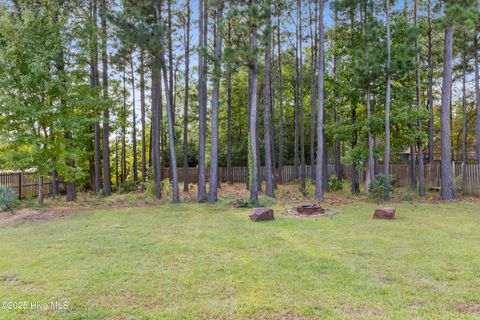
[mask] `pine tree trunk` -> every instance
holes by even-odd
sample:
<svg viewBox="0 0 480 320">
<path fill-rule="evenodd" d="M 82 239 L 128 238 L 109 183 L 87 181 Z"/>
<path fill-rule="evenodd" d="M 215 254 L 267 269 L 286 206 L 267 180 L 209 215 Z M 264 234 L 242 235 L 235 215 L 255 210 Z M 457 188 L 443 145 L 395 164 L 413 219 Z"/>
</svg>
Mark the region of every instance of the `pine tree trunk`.
<svg viewBox="0 0 480 320">
<path fill-rule="evenodd" d="M 264 133 L 265 155 L 266 192 L 265 194 L 270 197 L 273 197 L 274 193 L 273 176 L 272 164 L 271 135 L 270 129 L 271 129 L 270 119 L 271 105 L 270 69 L 271 67 L 271 38 L 267 37 L 266 41 L 265 54 L 264 83 L 264 108 L 263 112 L 264 118 Z M 266 8 L 267 12 L 267 18 L 266 25 L 267 23 L 267 28 L 271 29 L 271 7 Z"/>
<path fill-rule="evenodd" d="M 273 187 L 275 191 L 278 188 L 277 183 L 276 156 L 276 143 L 275 136 L 276 138 L 275 115 L 275 79 L 275 70 L 274 66 L 275 48 L 275 35 L 273 31 L 272 20 L 270 20 L 271 29 L 272 29 L 270 42 L 271 40 L 271 50 L 270 73 L 270 80 L 271 100 L 270 126 L 270 139 L 271 159 L 272 171 Z M 273 10 L 271 6 L 271 10 Z"/>
<path fill-rule="evenodd" d="M 342 179 L 344 178 L 343 167 L 341 163 L 341 147 L 339 139 L 335 139 L 334 154 L 334 160 L 335 174 L 338 178 Z M 333 76 L 336 81 L 337 78 L 337 74 L 338 56 L 334 51 L 333 62 Z M 336 102 L 333 108 L 334 118 L 334 122 L 337 127 L 341 124 L 339 122 L 340 120 L 339 115 L 337 111 Z M 338 11 L 335 7 L 334 14 L 334 19 L 335 29 L 336 29 L 338 18 Z M 338 41 L 336 32 L 334 35 L 335 39 L 333 40 Z"/>
<path fill-rule="evenodd" d="M 168 31 L 167 33 L 168 37 L 168 65 L 170 89 L 169 92 L 171 104 L 172 120 L 175 127 L 175 108 L 174 85 L 174 72 L 173 49 L 173 42 L 172 35 L 173 31 L 172 26 L 172 15 L 171 0 L 167 0 L 167 9 L 168 17 L 167 15 Z"/>
<path fill-rule="evenodd" d="M 103 161 L 103 192 L 104 196 L 111 196 L 111 190 L 110 145 L 110 112 L 108 106 L 103 113 L 103 155 L 102 153 Z M 108 41 L 106 15 L 107 9 L 106 0 L 101 0 L 100 4 L 101 8 L 101 20 L 102 40 L 101 44 L 102 48 L 102 74 L 103 96 L 105 100 L 109 100 L 108 83 L 108 55 L 107 51 Z"/>
<path fill-rule="evenodd" d="M 219 110 L 220 89 L 221 69 L 222 43 L 221 27 L 223 22 L 223 4 L 221 2 L 216 9 L 216 20 L 214 33 L 215 49 L 214 71 L 212 103 L 212 119 L 211 142 L 211 156 L 210 177 L 209 202 L 213 203 L 217 201 L 217 188 L 219 183 L 218 178 L 218 150 L 219 130 L 218 126 Z"/>
<path fill-rule="evenodd" d="M 227 72 L 227 174 L 229 183 L 233 183 L 232 159 L 232 101 L 232 71 L 229 66 L 229 70 Z M 229 37 L 229 41 L 230 39 L 231 31 L 231 27 L 229 23 L 228 31 Z"/>
<path fill-rule="evenodd" d="M 316 96 L 316 92 L 315 88 L 316 84 L 316 67 L 317 45 L 317 38 L 316 29 L 313 31 L 315 24 L 315 19 L 312 17 L 317 14 L 317 4 L 315 7 L 315 12 L 312 14 L 311 6 L 309 11 L 310 15 L 310 26 L 311 48 L 311 70 L 310 103 L 310 119 L 309 142 L 309 152 L 310 164 L 312 175 L 312 179 L 315 180 L 315 169 L 314 171 L 315 163 L 315 134 Z"/>
<path fill-rule="evenodd" d="M 127 96 L 126 81 L 126 72 L 124 67 L 123 74 L 123 97 L 122 120 L 122 142 L 121 165 L 121 184 L 123 185 L 126 180 L 127 173 L 126 162 L 126 128 L 127 114 L 126 109 L 127 99 L 126 94 Z"/>
<path fill-rule="evenodd" d="M 158 60 L 155 58 L 152 64 L 151 73 L 152 81 L 151 79 L 152 86 L 152 90 L 151 94 L 152 98 L 152 121 L 151 125 L 152 127 L 151 138 L 152 136 L 151 145 L 151 151 L 153 166 L 153 172 L 155 188 L 155 195 L 157 199 L 162 199 L 161 186 L 161 177 L 160 154 L 160 141 L 159 120 L 160 98 L 159 87 L 159 83 L 161 80 L 161 72 L 160 72 Z"/>
<path fill-rule="evenodd" d="M 369 30 L 369 26 L 368 22 L 369 16 L 368 5 L 368 1 L 365 1 L 364 6 L 364 27 L 365 59 L 366 57 L 365 73 L 367 77 L 366 107 L 368 127 L 368 158 L 366 175 L 365 179 L 366 193 L 368 194 L 369 187 L 370 183 L 373 183 L 375 179 L 374 172 L 373 142 L 372 132 L 371 127 L 371 103 L 370 72 L 368 42 L 367 38 Z M 388 0 L 387 3 L 388 6 Z"/>
<path fill-rule="evenodd" d="M 450 121 L 451 98 L 452 82 L 452 66 L 453 44 L 453 26 L 448 26 L 445 31 L 444 50 L 444 60 L 442 90 L 441 117 L 441 186 L 441 195 L 443 200 L 450 200 L 455 198 L 453 182 L 452 176 L 451 157 Z"/>
<path fill-rule="evenodd" d="M 390 71 L 391 59 L 391 42 L 390 19 L 390 1 L 388 0 L 386 2 L 386 17 L 387 39 L 387 64 L 386 69 L 387 75 L 386 92 L 385 115 L 385 148 L 384 165 L 385 185 L 385 192 L 384 199 L 389 201 L 391 196 L 389 191 L 390 179 L 390 125 L 390 115 L 391 93 L 391 75 Z"/>
<path fill-rule="evenodd" d="M 480 164 L 480 77 L 479 72 L 480 74 L 478 59 L 479 59 L 478 52 L 479 48 L 478 47 L 478 35 L 475 35 L 474 40 L 474 48 L 475 82 L 475 91 L 477 115 L 476 130 L 476 146 L 477 164 Z"/>
<path fill-rule="evenodd" d="M 161 129 L 161 111 L 162 107 L 161 84 L 162 73 L 161 70 L 161 62 L 159 58 L 155 57 L 152 62 L 151 73 L 152 81 L 151 79 L 152 87 L 151 91 L 152 101 L 152 113 L 151 136 L 151 151 L 155 189 L 155 195 L 157 199 L 162 199 L 161 184 L 161 163 L 160 159 Z M 156 20 L 158 24 L 161 24 L 161 20 L 160 9 L 161 1 L 156 0 L 154 5 Z"/>
<path fill-rule="evenodd" d="M 425 196 L 425 172 L 424 168 L 423 145 L 422 140 L 418 139 L 417 147 L 418 149 L 418 171 L 419 193 L 420 196 Z M 422 99 L 421 80 L 420 57 L 419 47 L 417 38 L 415 44 L 416 52 L 416 79 L 417 101 L 417 106 L 419 110 L 422 110 Z M 418 26 L 418 0 L 414 0 L 414 22 L 415 26 Z M 421 133 L 423 130 L 423 125 L 421 120 L 419 118 L 418 123 L 418 128 Z"/>
<path fill-rule="evenodd" d="M 116 135 L 115 140 L 115 158 L 114 163 L 115 161 L 115 183 L 118 191 L 120 185 L 119 182 L 119 153 L 118 155 L 119 146 L 118 135 Z"/>
<path fill-rule="evenodd" d="M 295 28 L 295 39 L 296 43 L 295 50 L 295 87 L 294 110 L 294 160 L 295 178 L 297 181 L 300 177 L 300 173 L 299 142 L 299 91 L 300 93 L 299 84 L 299 42 L 299 14 L 297 9 L 297 14 Z"/>
<path fill-rule="evenodd" d="M 257 103 L 258 85 L 257 62 L 255 58 L 249 65 L 251 74 L 250 78 L 251 82 L 249 85 L 251 89 L 250 96 L 250 102 L 249 129 L 250 151 L 251 165 L 249 162 L 249 166 L 252 173 L 250 179 L 251 179 L 250 190 L 250 198 L 251 202 L 256 203 L 258 202 L 258 163 L 259 161 L 257 151 Z M 257 30 L 255 26 L 251 26 L 250 43 L 250 50 L 256 50 L 257 46 Z M 251 5 L 255 4 L 257 0 L 250 0 Z"/>
<path fill-rule="evenodd" d="M 466 88 L 467 60 L 466 42 L 468 41 L 465 30 L 462 35 L 464 35 L 462 67 L 462 99 L 463 115 L 462 138 L 462 165 L 461 169 L 462 179 L 462 190 L 465 183 L 465 171 L 466 165 L 468 161 L 467 146 L 467 105 Z"/>
<path fill-rule="evenodd" d="M 92 0 L 90 4 L 91 15 L 92 23 L 94 26 L 94 30 L 91 36 L 91 59 L 90 63 L 91 69 L 91 83 L 92 87 L 96 88 L 99 84 L 98 65 L 98 37 L 96 29 L 97 29 L 97 0 Z M 94 128 L 94 191 L 97 196 L 100 192 L 101 186 L 101 146 L 100 123 L 95 121 Z"/>
<path fill-rule="evenodd" d="M 199 0 L 199 56 L 198 71 L 199 75 L 198 88 L 199 110 L 199 141 L 198 164 L 199 177 L 198 182 L 198 201 L 202 202 L 207 199 L 205 184 L 206 184 L 205 150 L 206 113 L 207 105 L 206 107 L 207 101 L 206 68 L 206 58 L 203 51 L 206 50 L 207 44 L 208 16 L 206 0 Z"/>
<path fill-rule="evenodd" d="M 428 27 L 427 35 L 428 41 L 428 52 L 427 56 L 428 68 L 428 107 L 431 114 L 429 121 L 429 133 L 428 146 L 430 171 L 431 175 L 433 174 L 434 156 L 434 130 L 433 97 L 433 60 L 432 56 L 433 46 L 432 40 L 433 36 L 432 22 L 431 11 L 431 4 L 430 0 L 428 0 L 427 3 L 428 11 L 427 15 Z"/>
<path fill-rule="evenodd" d="M 281 26 L 281 18 L 278 14 L 277 25 L 277 45 L 278 55 L 279 87 L 279 147 L 278 172 L 278 178 L 281 184 L 283 181 L 283 159 L 284 137 L 284 128 L 283 119 L 284 115 L 283 104 L 283 84 L 282 63 L 281 36 L 280 38 Z"/>
<path fill-rule="evenodd" d="M 178 185 L 177 166 L 175 150 L 173 115 L 172 112 L 173 110 L 171 96 L 168 94 L 166 94 L 166 105 L 168 121 L 169 148 L 170 152 L 170 162 L 171 174 L 172 174 L 171 178 L 173 185 L 173 190 L 172 199 L 173 203 L 179 203 L 179 190 Z M 170 92 L 169 89 L 169 85 L 167 75 L 167 70 L 166 65 L 164 60 L 160 61 L 162 69 L 164 87 L 166 92 Z M 163 59 L 163 53 L 162 56 Z"/>
<path fill-rule="evenodd" d="M 138 174 L 137 153 L 137 139 L 136 116 L 136 108 L 135 103 L 136 105 L 135 92 L 135 77 L 133 56 L 131 52 L 130 61 L 131 72 L 132 78 L 131 77 L 132 95 L 132 139 L 133 173 L 133 180 L 136 185 L 138 182 Z"/>
<path fill-rule="evenodd" d="M 189 191 L 188 160 L 188 110 L 189 96 L 190 58 L 190 14 L 191 16 L 190 0 L 187 0 L 186 4 L 187 14 L 184 28 L 185 30 L 185 54 L 185 80 L 184 107 L 183 140 L 183 169 L 184 191 Z"/>
<path fill-rule="evenodd" d="M 319 0 L 318 25 L 319 39 L 318 52 L 319 50 L 318 59 L 318 63 L 317 100 L 318 98 L 317 105 L 318 106 L 317 113 L 317 158 L 315 178 L 315 197 L 317 201 L 324 201 L 323 172 L 324 154 L 325 150 L 323 133 L 324 119 L 324 47 L 324 0 Z"/>
<path fill-rule="evenodd" d="M 145 50 L 141 49 L 140 54 L 140 94 L 141 116 L 141 140 L 142 146 L 141 150 L 142 168 L 141 167 L 142 177 L 141 181 L 142 183 L 142 191 L 145 190 L 146 177 L 147 173 L 146 152 L 147 151 L 146 144 L 146 131 L 145 98 L 145 70 L 144 51 Z"/>
<path fill-rule="evenodd" d="M 299 20 L 299 110 L 300 132 L 300 155 L 301 167 L 300 169 L 301 187 L 302 190 L 306 190 L 306 186 L 305 157 L 305 134 L 304 115 L 304 111 L 303 80 L 303 42 L 302 13 L 301 0 L 297 0 L 297 4 Z"/>
</svg>

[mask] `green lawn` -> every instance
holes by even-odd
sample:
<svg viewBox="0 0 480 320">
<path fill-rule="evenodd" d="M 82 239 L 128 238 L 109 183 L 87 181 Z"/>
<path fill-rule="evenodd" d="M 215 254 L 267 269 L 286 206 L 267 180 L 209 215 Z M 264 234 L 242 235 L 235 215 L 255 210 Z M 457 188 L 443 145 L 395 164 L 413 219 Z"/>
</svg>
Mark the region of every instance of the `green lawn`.
<svg viewBox="0 0 480 320">
<path fill-rule="evenodd" d="M 433 204 L 398 204 L 396 221 L 382 221 L 370 219 L 375 205 L 371 203 L 356 203 L 335 207 L 343 214 L 332 217 L 311 219 L 281 216 L 281 205 L 276 207 L 276 222 L 254 223 L 248 220 L 248 209 L 232 209 L 228 205 L 188 204 L 88 212 L 54 220 L 0 228 L 0 302 L 19 301 L 45 303 L 56 301 L 68 303 L 68 310 L 26 310 L 0 310 L 0 319 L 350 319 L 471 319 L 480 318 L 480 205 L 471 203 Z"/>
</svg>

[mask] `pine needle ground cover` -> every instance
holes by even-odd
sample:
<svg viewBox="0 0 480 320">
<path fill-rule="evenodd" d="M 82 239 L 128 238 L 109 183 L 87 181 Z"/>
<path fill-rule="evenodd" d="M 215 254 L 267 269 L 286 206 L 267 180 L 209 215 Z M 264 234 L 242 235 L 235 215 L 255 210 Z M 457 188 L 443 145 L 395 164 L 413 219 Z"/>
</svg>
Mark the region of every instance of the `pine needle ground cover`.
<svg viewBox="0 0 480 320">
<path fill-rule="evenodd" d="M 332 217 L 304 218 L 281 216 L 284 205 L 275 205 L 276 220 L 272 222 L 254 223 L 248 220 L 249 209 L 236 209 L 225 203 L 214 205 L 187 204 L 91 211 L 58 219 L 0 228 L 0 319 L 386 319 L 472 319 L 480 317 L 480 204 L 461 202 L 437 204 L 397 204 L 397 220 L 391 221 L 372 220 L 375 203 L 360 202 L 336 205 L 341 214 Z M 9 310 L 8 302 L 28 302 L 28 307 Z M 52 302 L 58 305 L 44 307 Z"/>
</svg>

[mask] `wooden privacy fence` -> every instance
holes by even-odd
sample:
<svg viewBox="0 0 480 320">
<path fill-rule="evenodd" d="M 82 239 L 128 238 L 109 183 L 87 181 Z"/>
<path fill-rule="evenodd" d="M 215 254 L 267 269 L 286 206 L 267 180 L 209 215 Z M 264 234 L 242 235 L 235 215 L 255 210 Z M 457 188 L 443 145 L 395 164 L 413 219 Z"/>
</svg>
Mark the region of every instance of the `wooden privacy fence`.
<svg viewBox="0 0 480 320">
<path fill-rule="evenodd" d="M 454 184 L 457 190 L 461 190 L 464 194 L 475 195 L 480 195 L 480 165 L 466 165 L 464 171 L 464 177 L 462 182 L 462 166 L 458 163 L 452 163 L 452 171 L 454 180 Z M 407 186 L 411 185 L 411 169 L 410 164 L 392 164 L 390 167 L 390 173 L 394 178 L 397 186 Z M 425 163 L 425 182 L 429 188 L 440 188 L 441 184 L 441 178 L 440 163 L 430 165 Z M 282 178 L 282 182 L 290 182 L 298 180 L 300 172 L 300 167 L 290 166 L 283 166 L 281 173 L 277 171 L 275 176 Z M 232 181 L 246 183 L 248 175 L 248 167 L 232 167 Z M 198 183 L 198 168 L 188 168 L 188 182 L 193 183 Z M 226 167 L 220 167 L 218 172 L 219 182 L 229 182 L 228 173 Z M 307 164 L 305 167 L 306 179 L 313 179 L 315 167 Z M 352 165 L 343 165 L 344 176 L 349 180 L 352 176 Z M 170 175 L 169 168 L 162 168 L 162 178 L 167 179 Z M 183 168 L 178 168 L 178 175 L 179 181 L 184 181 L 184 172 Z M 335 172 L 333 164 L 328 164 L 328 172 L 330 176 Z M 364 181 L 365 175 L 365 171 L 362 170 L 358 172 L 359 177 L 359 181 Z M 378 165 L 378 173 L 384 173 L 384 165 Z M 261 167 L 262 178 L 265 178 L 265 167 Z M 207 182 L 209 179 L 210 171 L 207 167 L 206 174 Z M 415 172 L 418 173 L 418 165 Z"/>
<path fill-rule="evenodd" d="M 15 171 L 0 171 L 0 186 L 9 186 L 13 188 L 17 193 L 20 199 L 25 198 L 29 198 L 38 196 L 39 186 L 39 179 L 34 173 Z M 52 179 L 49 177 L 45 177 L 43 180 L 43 191 L 44 195 L 48 195 L 52 193 Z M 58 182 L 59 191 L 64 191 L 65 186 L 63 181 L 60 178 Z"/>
<path fill-rule="evenodd" d="M 461 190 L 464 194 L 480 196 L 480 165 L 467 165 L 463 169 L 460 163 L 453 163 L 452 170 L 455 186 L 457 190 Z M 0 185 L 5 185 L 10 186 L 15 189 L 21 198 L 32 197 L 36 197 L 38 193 L 38 178 L 32 173 L 24 173 L 16 171 L 10 171 L 4 172 L 0 171 Z M 392 164 L 390 167 L 391 175 L 395 177 L 396 185 L 401 186 L 409 186 L 411 183 L 410 164 Z M 425 165 L 425 181 L 428 187 L 433 188 L 440 188 L 441 182 L 440 163 L 432 165 Z M 281 182 L 289 182 L 298 180 L 297 171 L 300 175 L 300 167 L 290 166 L 283 166 L 280 174 L 277 169 L 276 176 L 282 178 Z M 232 182 L 246 183 L 248 175 L 248 167 L 232 167 Z M 191 183 L 198 183 L 198 168 L 192 167 L 188 169 L 188 181 Z M 218 170 L 219 182 L 229 182 L 227 168 L 221 166 Z M 52 182 L 50 178 L 44 178 L 44 184 L 43 188 L 45 196 L 52 193 Z M 307 164 L 305 167 L 306 179 L 313 179 L 315 167 Z M 349 180 L 352 175 L 352 165 L 343 165 L 344 176 Z M 162 168 L 162 178 L 167 180 L 170 176 L 170 168 Z M 179 180 L 184 182 L 184 169 L 180 167 L 177 170 Z M 334 174 L 334 165 L 329 163 L 328 168 L 329 175 Z M 64 191 L 65 187 L 64 183 L 59 178 L 59 191 Z M 359 180 L 364 181 L 365 171 L 359 171 Z M 265 167 L 261 167 L 262 178 L 265 178 Z M 378 165 L 378 172 L 382 173 L 384 169 L 382 165 Z M 210 171 L 207 167 L 206 174 L 207 182 L 209 179 Z M 462 170 L 464 175 L 462 180 Z M 418 173 L 418 165 L 416 169 Z"/>
</svg>

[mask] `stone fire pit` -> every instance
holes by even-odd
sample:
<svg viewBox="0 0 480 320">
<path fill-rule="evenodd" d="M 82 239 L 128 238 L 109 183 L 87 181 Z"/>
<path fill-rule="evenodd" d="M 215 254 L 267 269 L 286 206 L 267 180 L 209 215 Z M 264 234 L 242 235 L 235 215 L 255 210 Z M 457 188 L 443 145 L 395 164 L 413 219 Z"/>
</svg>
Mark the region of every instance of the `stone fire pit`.
<svg viewBox="0 0 480 320">
<path fill-rule="evenodd" d="M 311 217 L 326 216 L 330 216 L 338 214 L 339 213 L 335 211 L 330 209 L 325 209 L 317 205 L 312 204 L 309 204 L 305 205 L 298 205 L 294 207 L 283 212 L 283 215 L 299 217 Z"/>
<path fill-rule="evenodd" d="M 319 206 L 312 204 L 309 204 L 305 205 L 300 205 L 293 208 L 300 214 L 307 215 L 309 215 L 316 214 L 324 212 L 324 209 L 323 209 Z"/>
</svg>

